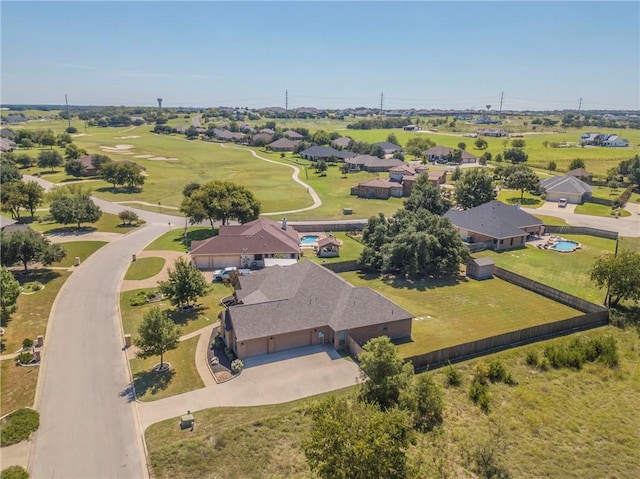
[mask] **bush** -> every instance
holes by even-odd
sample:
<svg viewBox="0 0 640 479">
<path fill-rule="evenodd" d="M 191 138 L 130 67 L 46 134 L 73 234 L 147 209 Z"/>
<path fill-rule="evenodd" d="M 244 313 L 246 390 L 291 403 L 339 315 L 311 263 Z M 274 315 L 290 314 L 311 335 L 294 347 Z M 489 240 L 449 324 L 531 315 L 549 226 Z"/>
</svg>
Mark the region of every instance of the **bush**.
<svg viewBox="0 0 640 479">
<path fill-rule="evenodd" d="M 542 371 L 547 371 L 550 369 L 550 365 L 549 360 L 545 357 L 543 357 L 540 361 L 538 365 L 538 369 Z"/>
<path fill-rule="evenodd" d="M 146 304 L 149 300 L 148 296 L 147 298 L 147 293 L 143 292 L 138 292 L 137 294 L 130 299 L 130 305 L 133 306 L 140 306 Z"/>
<path fill-rule="evenodd" d="M 611 368 L 616 368 L 619 363 L 616 340 L 611 336 L 598 336 L 593 338 L 585 337 L 579 337 L 572 340 L 570 342 L 558 345 L 548 345 L 545 349 L 544 354 L 552 367 L 556 368 L 567 367 L 577 369 L 581 369 L 585 362 L 593 362 L 598 361 L 602 362 Z"/>
<path fill-rule="evenodd" d="M 15 357 L 15 360 L 17 364 L 28 364 L 32 361 L 34 357 L 32 353 L 28 352 L 22 352 Z"/>
<path fill-rule="evenodd" d="M 633 191 L 633 185 L 629 185 L 623 192 L 614 202 L 614 207 L 622 207 L 626 204 L 630 197 Z"/>
<path fill-rule="evenodd" d="M 225 345 L 224 341 L 221 336 L 216 336 L 214 342 L 216 348 L 221 349 L 225 347 Z"/>
<path fill-rule="evenodd" d="M 462 376 L 459 370 L 453 366 L 454 365 L 449 364 L 446 369 L 445 376 L 445 387 L 455 387 L 459 386 L 462 382 Z"/>
<path fill-rule="evenodd" d="M 537 351 L 533 350 L 528 350 L 526 354 L 525 361 L 527 365 L 535 367 L 538 366 L 539 360 L 538 354 Z"/>
<path fill-rule="evenodd" d="M 38 429 L 39 425 L 39 413 L 31 408 L 22 408 L 14 412 L 4 419 L 0 429 L 0 446 L 3 447 L 20 442 L 29 438 L 30 434 Z"/>
<path fill-rule="evenodd" d="M 20 466 L 15 465 L 6 468 L 0 471 L 0 478 L 5 479 L 29 479 L 29 474 L 25 469 Z"/>
<path fill-rule="evenodd" d="M 473 367 L 473 381 L 481 384 L 486 385 L 489 377 L 489 372 L 487 364 L 481 360 L 476 363 Z"/>
<path fill-rule="evenodd" d="M 234 353 L 230 348 L 226 347 L 224 349 L 225 353 L 229 359 L 229 360 L 233 362 L 236 358 Z"/>
<path fill-rule="evenodd" d="M 34 343 L 34 341 L 28 338 L 25 338 L 22 343 L 22 347 L 25 349 L 28 349 L 32 347 Z"/>
<path fill-rule="evenodd" d="M 469 396 L 471 400 L 481 408 L 483 412 L 488 413 L 490 409 L 490 399 L 487 385 L 479 381 L 474 379 L 471 384 L 469 391 Z"/>
<path fill-rule="evenodd" d="M 240 359 L 234 359 L 231 364 L 231 368 L 233 373 L 236 374 L 240 373 L 243 369 L 244 368 L 244 364 L 242 360 Z"/>
</svg>

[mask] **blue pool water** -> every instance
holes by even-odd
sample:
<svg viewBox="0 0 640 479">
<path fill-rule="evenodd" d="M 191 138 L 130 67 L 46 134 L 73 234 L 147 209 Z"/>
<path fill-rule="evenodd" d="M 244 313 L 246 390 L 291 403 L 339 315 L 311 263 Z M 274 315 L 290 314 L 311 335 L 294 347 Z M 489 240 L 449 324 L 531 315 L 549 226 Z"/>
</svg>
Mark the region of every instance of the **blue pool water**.
<svg viewBox="0 0 640 479">
<path fill-rule="evenodd" d="M 304 245 L 308 245 L 316 243 L 319 237 L 320 236 L 314 235 L 306 235 L 300 238 L 300 243 Z"/>
<path fill-rule="evenodd" d="M 571 252 L 575 250 L 578 246 L 579 245 L 578 243 L 573 241 L 562 240 L 558 242 L 551 248 L 551 249 L 562 252 Z"/>
</svg>

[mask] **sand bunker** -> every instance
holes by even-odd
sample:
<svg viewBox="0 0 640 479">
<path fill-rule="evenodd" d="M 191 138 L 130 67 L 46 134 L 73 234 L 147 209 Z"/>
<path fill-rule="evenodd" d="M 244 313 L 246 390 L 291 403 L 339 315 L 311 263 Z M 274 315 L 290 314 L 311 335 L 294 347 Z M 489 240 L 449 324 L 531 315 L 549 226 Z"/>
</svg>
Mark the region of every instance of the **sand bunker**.
<svg viewBox="0 0 640 479">
<path fill-rule="evenodd" d="M 135 158 L 152 158 L 155 156 L 150 154 L 146 154 L 144 155 L 136 155 Z"/>
<path fill-rule="evenodd" d="M 136 146 L 128 144 L 119 144 L 112 147 L 100 145 L 99 148 L 106 152 L 112 153 L 123 154 L 127 154 L 129 155 L 134 153 L 128 151 L 132 149 Z"/>
<path fill-rule="evenodd" d="M 169 158 L 160 156 L 155 156 L 150 154 L 146 154 L 144 155 L 136 155 L 135 158 L 140 158 L 147 159 L 151 161 L 179 161 L 179 159 L 174 157 Z"/>
<path fill-rule="evenodd" d="M 81 134 L 76 134 L 70 135 L 74 138 L 88 136 L 92 136 L 85 133 L 79 133 Z"/>
<path fill-rule="evenodd" d="M 140 138 L 140 136 L 133 135 L 131 136 L 126 136 L 118 137 L 114 137 L 114 139 L 131 139 Z"/>
</svg>

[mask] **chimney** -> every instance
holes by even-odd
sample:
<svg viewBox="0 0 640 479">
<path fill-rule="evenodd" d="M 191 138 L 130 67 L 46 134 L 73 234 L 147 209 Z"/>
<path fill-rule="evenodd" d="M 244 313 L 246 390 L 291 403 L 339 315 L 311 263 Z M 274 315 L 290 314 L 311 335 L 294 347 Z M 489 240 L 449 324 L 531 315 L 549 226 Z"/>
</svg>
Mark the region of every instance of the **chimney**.
<svg viewBox="0 0 640 479">
<path fill-rule="evenodd" d="M 286 230 L 287 228 L 287 220 L 286 218 L 282 218 L 282 227 L 281 225 L 282 230 Z"/>
</svg>

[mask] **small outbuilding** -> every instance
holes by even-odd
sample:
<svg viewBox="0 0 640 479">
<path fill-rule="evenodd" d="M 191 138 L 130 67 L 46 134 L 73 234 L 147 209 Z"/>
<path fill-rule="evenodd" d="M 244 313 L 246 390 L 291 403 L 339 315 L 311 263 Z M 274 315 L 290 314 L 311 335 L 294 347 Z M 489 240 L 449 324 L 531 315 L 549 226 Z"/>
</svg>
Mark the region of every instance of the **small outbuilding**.
<svg viewBox="0 0 640 479">
<path fill-rule="evenodd" d="M 471 278 L 479 280 L 488 279 L 493 278 L 494 274 L 495 265 L 493 260 L 489 258 L 471 258 L 467 263 L 466 271 L 466 275 Z"/>
<path fill-rule="evenodd" d="M 318 244 L 317 257 L 339 257 L 339 249 L 343 242 L 331 235 L 325 237 L 318 240 Z"/>
</svg>

